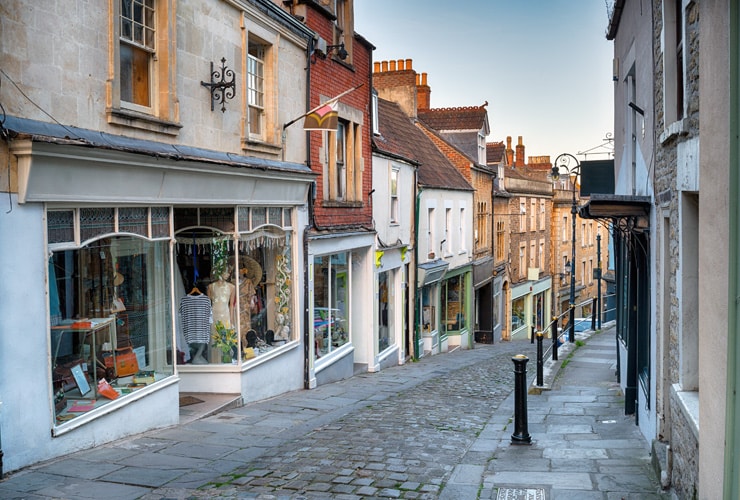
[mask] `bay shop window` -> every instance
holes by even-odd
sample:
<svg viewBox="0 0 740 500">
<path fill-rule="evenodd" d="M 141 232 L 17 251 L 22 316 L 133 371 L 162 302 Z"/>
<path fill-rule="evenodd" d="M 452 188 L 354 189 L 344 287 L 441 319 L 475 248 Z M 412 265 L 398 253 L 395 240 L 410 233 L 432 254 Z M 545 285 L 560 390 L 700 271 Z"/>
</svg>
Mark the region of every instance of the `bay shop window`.
<svg viewBox="0 0 740 500">
<path fill-rule="evenodd" d="M 174 364 L 245 364 L 295 339 L 293 297 L 292 208 L 288 207 L 93 207 L 47 209 L 51 370 L 57 426 L 174 374 Z"/>
</svg>

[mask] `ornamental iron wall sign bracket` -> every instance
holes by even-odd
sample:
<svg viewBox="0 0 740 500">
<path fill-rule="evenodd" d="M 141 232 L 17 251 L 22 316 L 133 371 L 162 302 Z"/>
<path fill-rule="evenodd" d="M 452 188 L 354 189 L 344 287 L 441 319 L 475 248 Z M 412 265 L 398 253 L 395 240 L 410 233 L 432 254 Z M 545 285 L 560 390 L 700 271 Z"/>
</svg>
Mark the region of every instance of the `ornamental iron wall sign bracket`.
<svg viewBox="0 0 740 500">
<path fill-rule="evenodd" d="M 201 80 L 201 85 L 209 89 L 211 94 L 211 111 L 214 111 L 214 102 L 220 102 L 221 106 L 221 111 L 225 113 L 225 100 L 232 99 L 235 95 L 235 75 L 233 70 L 227 68 L 225 64 L 226 59 L 222 57 L 221 61 L 222 65 L 220 69 L 214 70 L 214 62 L 209 63 L 211 67 L 210 76 L 210 83 Z"/>
</svg>

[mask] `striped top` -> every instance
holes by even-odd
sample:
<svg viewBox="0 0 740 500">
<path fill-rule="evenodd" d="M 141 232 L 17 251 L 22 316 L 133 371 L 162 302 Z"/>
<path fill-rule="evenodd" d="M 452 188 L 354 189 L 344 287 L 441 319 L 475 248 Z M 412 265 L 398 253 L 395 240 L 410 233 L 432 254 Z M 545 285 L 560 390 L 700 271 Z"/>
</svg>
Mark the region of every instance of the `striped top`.
<svg viewBox="0 0 740 500">
<path fill-rule="evenodd" d="M 208 295 L 187 295 L 181 298 L 179 307 L 179 311 L 182 321 L 183 333 L 188 344 L 193 343 L 210 343 L 212 316 L 212 306 Z"/>
</svg>

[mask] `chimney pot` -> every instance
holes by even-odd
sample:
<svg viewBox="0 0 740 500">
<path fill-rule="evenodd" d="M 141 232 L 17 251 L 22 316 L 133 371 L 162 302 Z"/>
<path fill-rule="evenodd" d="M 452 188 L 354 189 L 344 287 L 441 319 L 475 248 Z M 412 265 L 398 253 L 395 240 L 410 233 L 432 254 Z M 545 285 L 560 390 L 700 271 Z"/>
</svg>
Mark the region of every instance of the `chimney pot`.
<svg viewBox="0 0 740 500">
<path fill-rule="evenodd" d="M 402 59 L 398 59 L 397 62 L 397 67 L 399 71 L 405 70 L 404 69 L 404 60 Z"/>
<path fill-rule="evenodd" d="M 395 60 L 391 60 L 390 63 L 390 70 L 391 72 L 396 71 L 396 62 Z"/>
<path fill-rule="evenodd" d="M 382 72 L 387 72 L 388 70 L 388 61 L 383 61 L 381 62 Z"/>
<path fill-rule="evenodd" d="M 427 85 L 427 73 L 422 73 L 421 80 L 422 83 L 421 84 L 425 86 Z"/>
<path fill-rule="evenodd" d="M 376 61 L 374 63 L 374 73 L 376 73 L 380 72 L 380 62 Z"/>
<path fill-rule="evenodd" d="M 421 85 L 421 74 L 416 74 L 416 84 L 417 86 Z"/>
<path fill-rule="evenodd" d="M 412 70 L 412 59 L 406 59 L 406 70 Z"/>
</svg>

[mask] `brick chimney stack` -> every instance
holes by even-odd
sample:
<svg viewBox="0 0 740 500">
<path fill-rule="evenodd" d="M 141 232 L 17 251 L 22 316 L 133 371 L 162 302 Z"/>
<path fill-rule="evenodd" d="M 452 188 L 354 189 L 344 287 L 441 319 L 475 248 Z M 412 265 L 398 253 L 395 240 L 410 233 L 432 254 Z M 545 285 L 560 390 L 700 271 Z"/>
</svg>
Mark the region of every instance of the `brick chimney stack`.
<svg viewBox="0 0 740 500">
<path fill-rule="evenodd" d="M 430 98 L 431 90 L 427 83 L 427 73 L 416 74 L 417 82 L 416 86 L 417 96 L 417 104 L 419 110 L 430 110 Z"/>
<path fill-rule="evenodd" d="M 505 152 L 507 160 L 507 165 L 514 166 L 514 152 L 511 147 L 511 144 L 512 140 L 511 136 L 507 136 L 506 144 L 506 150 Z"/>
<path fill-rule="evenodd" d="M 379 97 L 397 103 L 408 117 L 417 118 L 417 104 L 420 99 L 425 99 L 423 95 L 426 84 L 426 74 L 417 75 L 412 66 L 412 59 L 399 59 L 390 61 L 374 62 L 373 79 L 373 85 L 377 92 Z M 429 89 L 427 85 L 426 96 L 426 110 L 429 106 Z M 422 95 L 418 95 L 421 90 Z"/>
<path fill-rule="evenodd" d="M 522 136 L 518 136 L 518 143 L 516 147 L 516 158 L 515 167 L 525 167 L 525 147 L 523 144 L 523 140 Z"/>
</svg>

